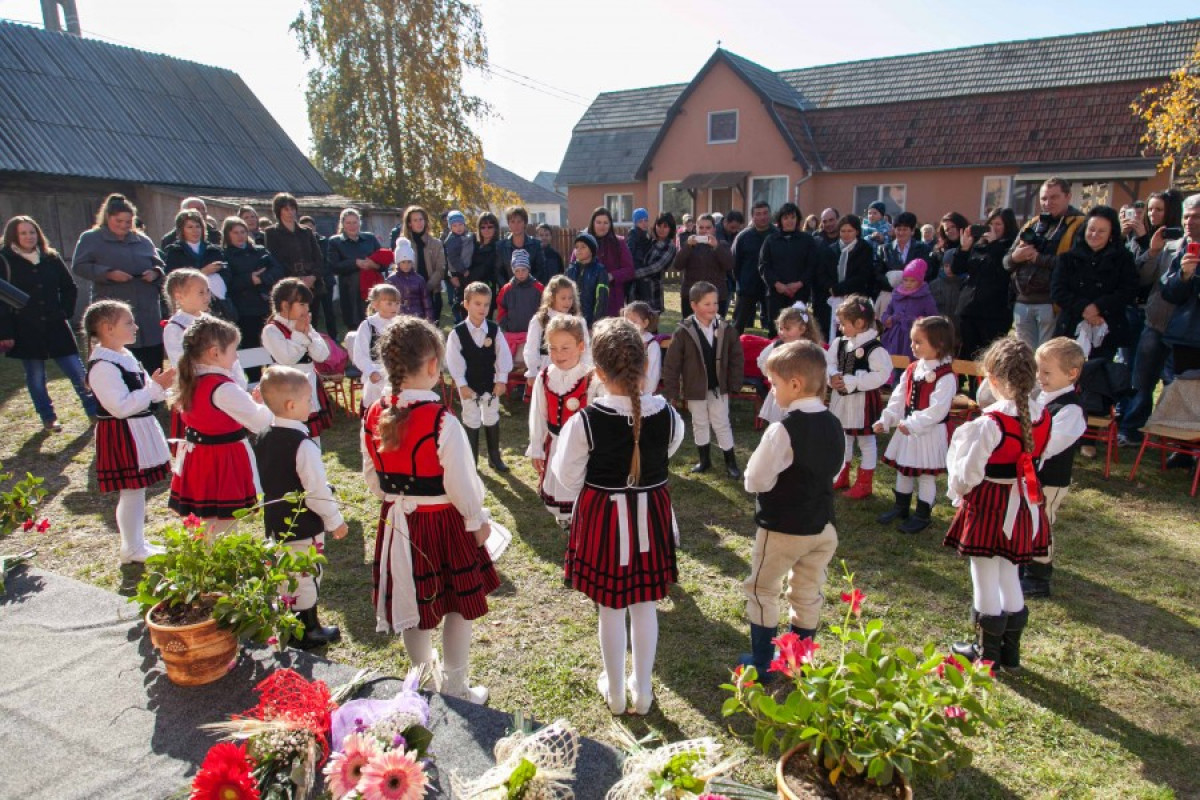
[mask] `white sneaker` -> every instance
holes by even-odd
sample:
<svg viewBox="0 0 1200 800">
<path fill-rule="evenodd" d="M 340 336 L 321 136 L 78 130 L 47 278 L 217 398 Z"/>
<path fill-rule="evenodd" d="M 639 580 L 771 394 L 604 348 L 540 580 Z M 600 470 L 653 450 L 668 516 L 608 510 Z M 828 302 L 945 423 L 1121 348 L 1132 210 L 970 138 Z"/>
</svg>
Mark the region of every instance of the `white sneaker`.
<svg viewBox="0 0 1200 800">
<path fill-rule="evenodd" d="M 143 563 L 151 556 L 165 554 L 165 548 L 159 545 L 143 542 L 140 548 L 131 552 L 122 551 L 120 554 L 120 564 L 125 565 L 131 563 Z"/>
<path fill-rule="evenodd" d="M 443 694 L 460 699 L 466 700 L 477 705 L 485 705 L 488 701 L 490 694 L 489 690 L 485 687 L 480 686 L 474 687 L 469 686 L 467 679 L 467 668 L 452 670 L 444 670 L 441 690 Z"/>
<path fill-rule="evenodd" d="M 636 678 L 631 677 L 629 681 L 630 693 L 633 706 L 633 713 L 640 716 L 648 714 L 653 705 L 654 698 L 651 686 L 643 693 Z"/>
<path fill-rule="evenodd" d="M 608 706 L 612 715 L 623 715 L 628 710 L 624 691 L 619 698 L 610 696 L 609 685 L 607 674 L 602 671 L 597 680 L 597 688 Z"/>
</svg>

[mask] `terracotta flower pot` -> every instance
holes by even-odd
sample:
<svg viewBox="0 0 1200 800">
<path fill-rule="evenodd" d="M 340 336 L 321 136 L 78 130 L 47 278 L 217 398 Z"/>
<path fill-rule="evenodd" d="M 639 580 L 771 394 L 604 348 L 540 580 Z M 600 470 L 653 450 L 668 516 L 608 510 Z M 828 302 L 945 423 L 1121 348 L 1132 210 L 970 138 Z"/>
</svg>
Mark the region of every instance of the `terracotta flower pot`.
<svg viewBox="0 0 1200 800">
<path fill-rule="evenodd" d="M 777 790 L 780 800 L 799 800 L 796 794 L 792 792 L 784 778 L 786 764 L 794 757 L 807 757 L 809 742 L 801 742 L 782 755 L 777 763 L 776 772 Z M 902 776 L 897 775 L 897 781 L 902 789 L 905 800 L 912 800 L 912 790 Z M 880 790 L 880 797 L 884 797 L 885 793 Z"/>
<path fill-rule="evenodd" d="M 211 618 L 198 623 L 181 626 L 166 626 L 153 622 L 151 618 L 160 606 L 156 606 L 147 613 L 145 619 L 152 643 L 162 656 L 168 678 L 175 684 L 183 686 L 197 686 L 214 682 L 228 673 L 230 664 L 236 652 L 238 643 L 232 632 L 218 627 L 216 621 Z"/>
</svg>

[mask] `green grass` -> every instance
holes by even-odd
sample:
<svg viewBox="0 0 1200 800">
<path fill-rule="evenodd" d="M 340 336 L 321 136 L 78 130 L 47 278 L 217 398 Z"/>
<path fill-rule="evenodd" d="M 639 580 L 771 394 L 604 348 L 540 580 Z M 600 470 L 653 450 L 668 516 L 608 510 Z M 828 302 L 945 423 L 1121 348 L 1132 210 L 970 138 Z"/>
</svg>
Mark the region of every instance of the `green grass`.
<svg viewBox="0 0 1200 800">
<path fill-rule="evenodd" d="M 1198 500 L 1187 497 L 1187 479 L 1180 470 L 1161 474 L 1151 462 L 1134 485 L 1125 479 L 1134 453 L 1125 450 L 1111 480 L 1103 480 L 1099 461 L 1078 459 L 1074 486 L 1055 530 L 1058 560 L 1053 599 L 1033 602 L 1024 642 L 1025 673 L 1001 678 L 995 700 L 1005 727 L 973 742 L 976 763 L 951 781 L 915 787 L 918 796 L 942 798 L 1029 797 L 1200 797 L 1200 620 Z M 565 714 L 585 733 L 611 742 L 611 718 L 593 686 L 600 664 L 592 603 L 561 584 L 564 536 L 537 501 L 535 473 L 525 458 L 527 405 L 505 401 L 501 438 L 512 472 L 506 477 L 481 469 L 492 512 L 515 533 L 514 545 L 498 565 L 503 581 L 489 615 L 476 624 L 473 677 L 491 688 L 494 708 L 527 711 L 544 721 Z M 753 533 L 752 502 L 739 486 L 714 472 L 699 478 L 687 474 L 695 452 L 687 443 L 673 462 L 672 491 L 682 535 L 679 584 L 660 605 L 660 644 L 655 674 L 656 708 L 648 718 L 624 720 L 636 734 L 656 731 L 669 739 L 712 734 L 739 748 L 748 757 L 738 775 L 766 786 L 773 763 L 743 747 L 747 726 L 720 718 L 721 683 L 747 642 L 740 582 L 746 576 Z M 117 591 L 133 579 L 117 568 L 112 496 L 99 495 L 89 475 L 93 455 L 91 437 L 68 383 L 60 377 L 50 387 L 66 430 L 58 435 L 41 433 L 16 362 L 0 359 L 0 417 L 5 431 L 0 452 L 5 468 L 45 476 L 50 534 L 15 533 L 0 545 L 4 553 L 38 545 L 38 566 Z M 867 599 L 867 614 L 883 618 L 904 644 L 916 648 L 931 640 L 944 646 L 967 634 L 971 584 L 965 562 L 939 544 L 952 512 L 941 497 L 932 529 L 908 538 L 872 522 L 889 501 L 894 474 L 880 468 L 873 500 L 858 504 L 838 500 L 839 557 L 846 559 Z M 400 638 L 375 633 L 370 594 L 376 508 L 361 479 L 355 420 L 343 414 L 323 439 L 328 472 L 348 506 L 349 537 L 331 544 L 323 592 L 324 616 L 343 627 L 344 640 L 327 653 L 331 659 L 402 675 L 408 664 Z M 749 403 L 734 403 L 739 458 L 744 464 L 756 442 Z M 152 490 L 150 531 L 168 521 L 165 485 Z M 672 330 L 679 314 L 669 313 L 662 327 Z M 838 613 L 831 601 L 825 621 Z"/>
</svg>

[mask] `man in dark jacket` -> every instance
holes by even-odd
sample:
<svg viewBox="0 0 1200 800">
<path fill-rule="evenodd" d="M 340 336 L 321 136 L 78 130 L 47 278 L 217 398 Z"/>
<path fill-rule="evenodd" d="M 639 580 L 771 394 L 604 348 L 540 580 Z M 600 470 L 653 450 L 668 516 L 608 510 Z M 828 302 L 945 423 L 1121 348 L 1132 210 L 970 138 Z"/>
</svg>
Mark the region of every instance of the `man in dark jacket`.
<svg viewBox="0 0 1200 800">
<path fill-rule="evenodd" d="M 813 302 L 815 290 L 819 289 L 820 257 L 815 239 L 800 229 L 800 210 L 795 204 L 788 202 L 782 205 L 776 215 L 777 231 L 766 238 L 760 254 L 759 271 L 766 288 L 769 318 L 768 334 L 771 339 L 775 337 L 774 320 L 782 310 L 798 301 L 808 303 Z"/>
<path fill-rule="evenodd" d="M 545 275 L 540 280 L 544 283 L 556 275 L 562 274 L 565 270 L 563 256 L 552 246 L 553 236 L 553 230 L 550 225 L 543 223 L 537 226 L 536 233 L 542 247 Z"/>
<path fill-rule="evenodd" d="M 752 206 L 751 226 L 741 230 L 733 241 L 734 271 L 737 282 L 737 299 L 734 312 L 734 325 L 740 335 L 753 323 L 756 307 L 759 311 L 763 329 L 771 330 L 772 324 L 766 302 L 766 287 L 759 272 L 759 258 L 764 241 L 778 229 L 771 223 L 769 203 L 760 200 Z"/>
<path fill-rule="evenodd" d="M 523 206 L 515 206 L 506 210 L 506 220 L 510 233 L 498 245 L 497 252 L 499 276 L 499 283 L 504 284 L 513 277 L 511 262 L 514 251 L 520 249 L 527 253 L 532 276 L 539 281 L 545 281 L 546 266 L 540 240 L 527 233 L 528 211 Z"/>
</svg>

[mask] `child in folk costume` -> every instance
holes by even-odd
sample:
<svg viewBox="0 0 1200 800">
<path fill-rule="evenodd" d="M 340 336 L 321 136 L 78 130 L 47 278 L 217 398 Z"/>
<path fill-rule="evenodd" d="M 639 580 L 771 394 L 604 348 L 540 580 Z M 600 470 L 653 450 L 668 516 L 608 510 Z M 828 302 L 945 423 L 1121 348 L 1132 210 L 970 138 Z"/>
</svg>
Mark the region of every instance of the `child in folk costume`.
<svg viewBox="0 0 1200 800">
<path fill-rule="evenodd" d="M 573 281 L 564 275 L 557 275 L 549 280 L 543 292 L 540 307 L 529 323 L 523 353 L 526 368 L 525 377 L 531 382 L 550 362 L 544 336 L 544 332 L 550 320 L 562 314 L 581 317 L 576 287 Z M 583 361 L 590 370 L 591 362 L 588 328 L 584 326 L 584 350 Z"/>
<path fill-rule="evenodd" d="M 433 389 L 440 384 L 443 344 L 439 331 L 426 321 L 403 316 L 384 333 L 378 348 L 391 391 L 367 411 L 363 432 L 364 474 L 369 490 L 383 500 L 375 549 L 374 598 L 378 631 L 400 633 L 413 664 L 432 668 L 436 661 L 430 632 L 442 622 L 444 670 L 442 692 L 483 704 L 489 695 L 484 687 L 470 687 L 467 678 L 472 621 L 488 611 L 486 596 L 499 587 L 499 579 L 484 544 L 491 530 L 483 505 L 484 489 L 470 457 L 470 446 L 462 427 Z"/>
<path fill-rule="evenodd" d="M 799 303 L 782 310 L 778 316 L 775 323 L 779 336 L 762 350 L 756 360 L 759 371 L 766 375 L 766 364 L 772 354 L 779 346 L 796 341 L 806 340 L 823 347 L 823 337 L 809 307 Z M 760 408 L 758 417 L 769 423 L 782 421 L 786 413 L 780 406 L 773 391 L 769 391 Z"/>
<path fill-rule="evenodd" d="M 1076 386 L 1086 359 L 1083 348 L 1074 340 L 1066 337 L 1057 337 L 1042 344 L 1035 353 L 1038 371 L 1037 380 L 1040 390 L 1034 399 L 1052 415 L 1052 434 L 1055 441 L 1071 440 L 1063 451 L 1051 457 L 1044 457 L 1038 464 L 1038 478 L 1045 501 L 1046 518 L 1052 529 L 1055 525 L 1057 512 L 1068 492 L 1072 476 L 1076 442 L 1086 430 L 1087 420 Z M 1053 568 L 1054 543 L 1050 542 L 1046 556 L 1035 556 L 1033 561 L 1020 567 L 1022 593 L 1026 597 L 1050 597 Z"/>
<path fill-rule="evenodd" d="M 715 433 L 718 445 L 724 454 L 727 473 L 731 478 L 740 479 L 742 474 L 737 464 L 729 415 L 729 393 L 740 390 L 743 380 L 744 354 L 736 330 L 718 316 L 718 289 L 710 283 L 699 280 L 689 289 L 689 299 L 693 314 L 681 323 L 667 352 L 663 370 L 663 393 L 669 401 L 685 398 L 692 418 L 693 434 L 700 460 L 691 470 L 695 474 L 711 469 L 710 436 Z"/>
<path fill-rule="evenodd" d="M 314 366 L 314 362 L 322 362 L 330 357 L 330 347 L 312 325 L 312 315 L 310 310 L 314 294 L 299 278 L 287 278 L 276 283 L 272 290 L 271 301 L 274 314 L 263 329 L 261 341 L 275 363 L 295 367 L 308 375 L 311 389 L 312 410 L 308 425 L 310 433 L 315 438 L 334 423 L 329 399 Z"/>
<path fill-rule="evenodd" d="M 566 490 L 546 467 L 556 451 L 563 426 L 595 397 L 602 387 L 601 381 L 595 379 L 590 366 L 584 363 L 586 325 L 581 317 L 558 315 L 550 320 L 545 331 L 549 354 L 550 364 L 542 369 L 534 380 L 529 418 L 530 443 L 526 453 L 540 477 L 539 493 L 547 509 L 564 528 L 570 523 L 574 495 Z"/>
<path fill-rule="evenodd" d="M 824 350 L 813 342 L 801 340 L 776 347 L 764 369 L 785 412 L 784 419 L 770 424 L 746 467 L 745 489 L 756 494 L 755 521 L 758 527 L 751 560 L 752 572 L 743 584 L 750 627 L 751 652 L 741 663 L 755 666 L 760 681 L 769 680 L 768 669 L 773 658 L 780 613 L 780 584 L 787 579 L 791 631 L 804 640 L 814 637 L 819 624 L 827 566 L 836 552 L 838 538 L 834 523 L 834 494 L 831 481 L 841 466 L 842 429 L 839 421 L 823 404 L 826 364 Z"/>
<path fill-rule="evenodd" d="M 218 318 L 206 315 L 196 320 L 185 332 L 179 366 L 176 404 L 185 428 L 184 440 L 176 455 L 168 506 L 182 517 L 192 514 L 206 521 L 206 535 L 213 537 L 234 524 L 234 511 L 256 507 L 259 484 L 253 452 L 246 432 L 257 434 L 267 430 L 273 420 L 270 409 L 259 403 L 239 384 L 234 376 L 240 333 L 236 326 Z"/>
<path fill-rule="evenodd" d="M 136 340 L 137 330 L 132 311 L 127 304 L 109 299 L 92 303 L 83 313 L 83 329 L 92 346 L 87 366 L 87 383 L 98 404 L 95 440 L 97 452 L 96 467 L 100 492 L 119 492 L 116 520 L 121 539 L 119 555 L 120 563 L 143 562 L 151 555 L 162 553 L 163 548 L 145 542 L 146 488 L 164 480 L 170 474 L 170 456 L 162 429 L 151 409 L 152 403 L 163 401 L 175 378 L 175 369 L 157 370 L 151 377 L 127 347 Z"/>
<path fill-rule="evenodd" d="M 872 494 L 874 472 L 877 460 L 877 447 L 873 426 L 879 419 L 883 406 L 880 389 L 892 374 L 891 358 L 879 340 L 875 325 L 875 315 L 871 300 L 861 295 L 850 295 L 839 305 L 836 315 L 842 334 L 835 338 L 827 352 L 829 386 L 834 390 L 830 397 L 830 410 L 841 420 L 845 434 L 845 455 L 843 468 L 835 480 L 834 490 L 849 489 L 845 496 L 849 499 L 865 499 Z M 858 474 L 854 486 L 850 487 L 849 474 L 856 441 L 861 455 Z"/>
<path fill-rule="evenodd" d="M 1053 437 L 1051 415 L 1029 397 L 1036 384 L 1036 363 L 1030 347 L 1012 336 L 995 341 L 982 360 L 996 402 L 984 409 L 982 416 L 963 425 L 954 432 L 947 455 L 948 495 L 958 510 L 943 543 L 970 558 L 977 637 L 975 642 L 956 644 L 953 650 L 973 660 L 982 658 L 1012 669 L 1020 668 L 1020 639 L 1028 618 L 1017 567 L 1049 552 L 1051 535 L 1035 470 L 1035 459 L 1054 456 L 1066 447 L 1070 437 Z"/>
<path fill-rule="evenodd" d="M 916 358 L 904 371 L 874 429 L 877 434 L 886 434 L 893 426 L 898 430 L 889 442 L 883 460 L 897 471 L 894 508 L 876 517 L 878 523 L 885 524 L 900 520 L 899 531 L 906 533 L 917 533 L 929 526 L 937 489 L 936 475 L 946 472 L 947 428 L 945 423 L 957 390 L 957 380 L 950 365 L 956 348 L 953 324 L 945 317 L 929 316 L 916 320 L 911 329 L 911 349 Z M 914 483 L 918 496 L 916 511 L 910 516 Z"/>
<path fill-rule="evenodd" d="M 635 713 L 647 714 L 653 702 L 651 679 L 657 644 L 656 602 L 666 596 L 678 576 L 675 555 L 676 526 L 667 484 L 669 459 L 683 439 L 683 424 L 677 413 L 662 397 L 641 393 L 645 364 L 645 347 L 635 326 L 622 319 L 606 319 L 597 324 L 593 345 L 596 373 L 609 392 L 568 420 L 548 469 L 569 493 L 577 495 L 567 548 L 565 574 L 571 584 L 598 604 L 599 632 L 604 670 L 596 685 L 614 715 L 627 711 L 625 664 L 627 611 L 632 635 L 633 669 L 630 691 Z"/>
<path fill-rule="evenodd" d="M 508 472 L 501 456 L 499 437 L 499 398 L 504 394 L 512 364 L 512 354 L 497 323 L 487 318 L 491 303 L 491 289 L 483 282 L 473 282 L 464 289 L 464 301 L 467 317 L 449 332 L 446 343 L 446 366 L 459 391 L 462 406 L 463 420 L 474 458 L 477 463 L 480 426 L 485 430 L 489 465 L 497 472 Z"/>
<path fill-rule="evenodd" d="M 293 367 L 273 366 L 266 370 L 258 387 L 264 402 L 274 416 L 270 428 L 256 440 L 254 451 L 263 490 L 265 531 L 267 536 L 295 550 L 306 551 L 312 547 L 323 553 L 326 533 L 340 540 L 347 535 L 347 527 L 327 480 L 320 449 L 308 434 L 307 421 L 311 411 L 311 400 L 307 376 Z M 340 630 L 335 626 L 321 626 L 317 606 L 323 568 L 318 566 L 314 573 L 304 573 L 297 578 L 293 607 L 304 628 L 302 637 L 290 645 L 307 651 L 340 640 Z M 284 499 L 290 493 L 303 493 L 303 501 L 297 505 Z"/>
<path fill-rule="evenodd" d="M 354 340 L 352 362 L 361 373 L 363 387 L 361 409 L 362 415 L 383 395 L 387 385 L 387 377 L 379 363 L 377 345 L 383 333 L 397 318 L 400 308 L 400 292 L 391 283 L 380 283 L 371 288 L 367 299 L 371 313 L 359 326 Z"/>
<path fill-rule="evenodd" d="M 621 315 L 636 326 L 640 331 L 646 352 L 646 372 L 643 388 L 643 394 L 656 394 L 661 380 L 662 348 L 655 334 L 651 332 L 657 327 L 657 315 L 649 303 L 642 301 L 635 301 L 626 305 Z"/>
</svg>

